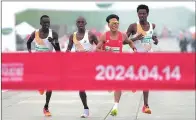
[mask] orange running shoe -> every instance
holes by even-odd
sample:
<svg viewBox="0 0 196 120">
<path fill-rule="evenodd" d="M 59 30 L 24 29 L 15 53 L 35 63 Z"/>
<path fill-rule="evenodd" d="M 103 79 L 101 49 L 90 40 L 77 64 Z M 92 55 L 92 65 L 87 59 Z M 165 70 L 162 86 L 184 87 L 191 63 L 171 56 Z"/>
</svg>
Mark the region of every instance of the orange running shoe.
<svg viewBox="0 0 196 120">
<path fill-rule="evenodd" d="M 151 110 L 150 110 L 149 106 L 144 105 L 142 109 L 142 112 L 147 114 L 151 114 Z"/>
<path fill-rule="evenodd" d="M 44 90 L 39 90 L 40 95 L 43 95 L 44 94 Z"/>
<path fill-rule="evenodd" d="M 49 110 L 45 108 L 43 110 L 44 115 L 48 117 L 52 115 L 51 114 Z"/>
</svg>

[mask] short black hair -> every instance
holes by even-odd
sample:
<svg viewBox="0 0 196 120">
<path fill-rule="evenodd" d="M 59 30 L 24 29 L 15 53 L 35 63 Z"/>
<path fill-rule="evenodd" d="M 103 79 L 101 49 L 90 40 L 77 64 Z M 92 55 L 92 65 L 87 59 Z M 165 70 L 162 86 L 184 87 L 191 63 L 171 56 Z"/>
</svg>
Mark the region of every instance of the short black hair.
<svg viewBox="0 0 196 120">
<path fill-rule="evenodd" d="M 137 13 L 140 9 L 144 9 L 148 12 L 146 13 L 149 13 L 149 7 L 146 5 L 142 4 L 137 7 Z"/>
<path fill-rule="evenodd" d="M 43 15 L 40 17 L 40 21 L 44 18 L 49 18 L 49 16 L 47 15 Z"/>
<path fill-rule="evenodd" d="M 107 21 L 109 24 L 109 20 L 113 18 L 116 18 L 119 22 L 119 16 L 115 14 L 113 14 L 109 15 L 106 19 L 106 23 Z"/>
</svg>

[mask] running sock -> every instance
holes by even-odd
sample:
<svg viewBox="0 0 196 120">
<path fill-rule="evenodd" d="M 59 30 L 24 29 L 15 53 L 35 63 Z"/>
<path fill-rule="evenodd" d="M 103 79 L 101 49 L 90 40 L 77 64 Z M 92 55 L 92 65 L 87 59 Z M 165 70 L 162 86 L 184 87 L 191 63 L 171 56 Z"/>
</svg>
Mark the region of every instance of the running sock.
<svg viewBox="0 0 196 120">
<path fill-rule="evenodd" d="M 113 107 L 115 109 L 119 108 L 118 107 L 118 103 L 116 101 Z"/>
<path fill-rule="evenodd" d="M 52 91 L 47 91 L 46 94 L 46 102 L 44 108 L 47 109 L 48 109 L 48 107 L 52 93 Z"/>
<path fill-rule="evenodd" d="M 79 94 L 80 97 L 83 105 L 84 107 L 84 109 L 89 109 L 87 103 L 87 99 L 86 92 L 84 91 L 80 91 Z"/>
</svg>

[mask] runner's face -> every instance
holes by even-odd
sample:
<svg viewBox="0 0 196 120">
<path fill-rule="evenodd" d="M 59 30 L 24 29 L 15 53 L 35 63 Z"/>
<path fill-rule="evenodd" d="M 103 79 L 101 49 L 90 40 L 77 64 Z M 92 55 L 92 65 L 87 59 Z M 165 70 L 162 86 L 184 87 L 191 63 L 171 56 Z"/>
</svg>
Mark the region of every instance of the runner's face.
<svg viewBox="0 0 196 120">
<path fill-rule="evenodd" d="M 148 14 L 146 10 L 147 9 L 139 9 L 138 14 L 138 15 L 140 22 L 148 21 L 147 20 Z"/>
<path fill-rule="evenodd" d="M 50 25 L 50 19 L 48 17 L 44 17 L 43 19 L 42 17 L 41 24 L 41 25 L 44 30 L 49 29 Z"/>
<path fill-rule="evenodd" d="M 86 21 L 85 19 L 81 18 L 82 19 L 78 19 L 76 22 L 76 25 L 78 29 L 85 29 Z"/>
<path fill-rule="evenodd" d="M 119 27 L 119 21 L 115 18 L 113 18 L 109 20 L 109 24 L 108 25 L 111 31 L 117 31 Z"/>
</svg>

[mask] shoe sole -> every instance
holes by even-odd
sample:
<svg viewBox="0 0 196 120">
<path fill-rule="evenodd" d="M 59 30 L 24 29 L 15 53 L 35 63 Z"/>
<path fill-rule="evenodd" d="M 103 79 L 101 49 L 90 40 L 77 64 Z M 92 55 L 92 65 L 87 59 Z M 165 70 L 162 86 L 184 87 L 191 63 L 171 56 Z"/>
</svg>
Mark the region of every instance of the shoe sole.
<svg viewBox="0 0 196 120">
<path fill-rule="evenodd" d="M 113 111 L 112 111 L 110 115 L 113 116 L 117 116 L 117 111 L 115 110 Z"/>
</svg>

